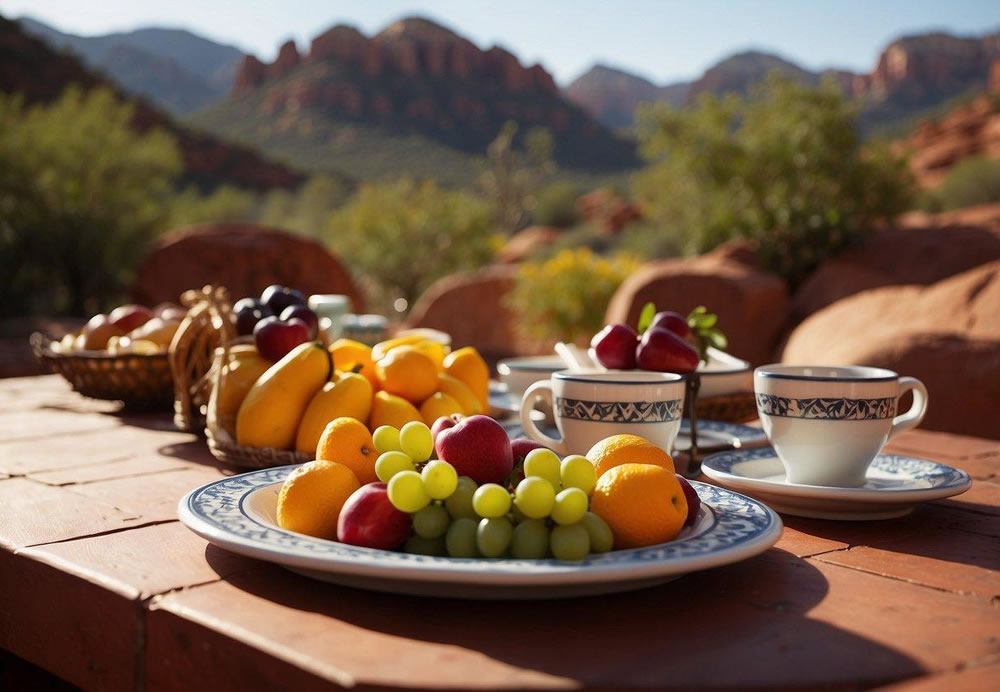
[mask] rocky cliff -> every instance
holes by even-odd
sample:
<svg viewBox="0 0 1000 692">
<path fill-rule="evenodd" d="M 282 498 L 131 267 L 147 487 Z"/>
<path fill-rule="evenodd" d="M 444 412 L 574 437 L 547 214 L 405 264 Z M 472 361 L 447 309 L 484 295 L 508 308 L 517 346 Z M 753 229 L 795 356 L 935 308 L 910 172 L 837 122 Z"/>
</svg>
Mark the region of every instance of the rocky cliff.
<svg viewBox="0 0 1000 692">
<path fill-rule="evenodd" d="M 639 104 L 663 101 L 677 107 L 684 104 L 690 84 L 686 82 L 680 82 L 660 87 L 646 79 L 616 68 L 598 64 L 569 84 L 562 92 L 566 98 L 582 107 L 603 123 L 614 128 L 627 128 L 633 124 L 635 110 Z"/>
<path fill-rule="evenodd" d="M 210 188 L 225 183 L 253 189 L 265 189 L 273 187 L 293 187 L 305 179 L 303 175 L 282 165 L 266 160 L 251 149 L 226 142 L 215 137 L 194 132 L 183 127 L 142 99 L 132 98 L 135 109 L 133 124 L 142 131 L 158 127 L 169 131 L 176 139 L 183 156 L 186 178 L 204 188 Z M 39 39 L 26 35 L 16 23 L 0 17 L 0 92 L 21 92 L 28 103 L 49 101 L 56 98 L 69 85 L 74 83 L 89 87 L 110 84 L 90 72 L 75 57 L 55 52 Z"/>
<path fill-rule="evenodd" d="M 200 123 L 225 133 L 227 120 L 251 118 L 261 122 L 261 131 L 277 128 L 287 136 L 310 137 L 319 119 L 327 126 L 354 125 L 377 129 L 395 136 L 418 135 L 463 152 L 481 155 L 506 120 L 519 122 L 522 133 L 534 126 L 549 128 L 555 138 L 557 159 L 566 166 L 597 170 L 617 170 L 636 163 L 632 144 L 618 139 L 578 107 L 562 98 L 550 74 L 540 65 L 523 65 L 516 56 L 498 45 L 484 50 L 448 29 L 425 19 L 409 18 L 396 22 L 369 38 L 350 26 L 338 25 L 314 38 L 307 52 L 301 53 L 293 42 L 284 43 L 272 64 L 247 55 L 235 77 L 229 100 L 212 108 Z"/>
</svg>

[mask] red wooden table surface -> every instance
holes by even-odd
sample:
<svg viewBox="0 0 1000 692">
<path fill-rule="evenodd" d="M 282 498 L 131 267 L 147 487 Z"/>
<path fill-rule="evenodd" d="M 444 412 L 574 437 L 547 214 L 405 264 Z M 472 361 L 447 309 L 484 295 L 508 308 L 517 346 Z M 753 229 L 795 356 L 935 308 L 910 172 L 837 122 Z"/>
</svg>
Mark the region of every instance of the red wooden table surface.
<svg viewBox="0 0 1000 692">
<path fill-rule="evenodd" d="M 776 547 L 753 560 L 685 577 L 666 585 L 628 594 L 544 602 L 466 602 L 377 594 L 315 582 L 274 566 L 212 548 L 176 521 L 176 502 L 186 490 L 223 475 L 200 439 L 174 431 L 167 415 L 117 415 L 114 405 L 83 400 L 55 377 L 0 380 L 0 647 L 84 688 L 162 690 L 360 687 L 410 688 L 835 687 L 864 688 L 898 684 L 904 689 L 1000 689 L 1000 442 L 917 430 L 899 437 L 891 449 L 963 467 L 976 481 L 963 496 L 922 506 L 909 517 L 884 522 L 844 523 L 784 517 L 787 529 Z"/>
</svg>

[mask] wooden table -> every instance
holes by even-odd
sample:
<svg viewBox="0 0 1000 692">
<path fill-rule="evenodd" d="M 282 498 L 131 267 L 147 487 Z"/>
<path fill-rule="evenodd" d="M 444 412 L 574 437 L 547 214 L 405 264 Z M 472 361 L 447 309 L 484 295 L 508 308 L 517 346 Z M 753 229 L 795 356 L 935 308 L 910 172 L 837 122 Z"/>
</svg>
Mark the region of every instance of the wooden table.
<svg viewBox="0 0 1000 692">
<path fill-rule="evenodd" d="M 176 521 L 176 501 L 186 490 L 222 475 L 201 439 L 174 431 L 167 416 L 116 415 L 114 405 L 84 400 L 53 376 L 0 380 L 0 647 L 86 689 L 192 690 L 278 688 L 308 690 L 336 686 L 403 688 L 841 687 L 864 688 L 897 683 L 904 689 L 1000 689 L 1000 442 L 917 430 L 900 437 L 891 448 L 960 466 L 976 479 L 972 489 L 960 497 L 923 506 L 907 518 L 883 522 L 841 523 L 785 517 L 786 530 L 775 548 L 754 559 L 630 594 L 547 602 L 460 602 L 370 593 L 311 581 L 278 567 L 214 549 Z"/>
</svg>

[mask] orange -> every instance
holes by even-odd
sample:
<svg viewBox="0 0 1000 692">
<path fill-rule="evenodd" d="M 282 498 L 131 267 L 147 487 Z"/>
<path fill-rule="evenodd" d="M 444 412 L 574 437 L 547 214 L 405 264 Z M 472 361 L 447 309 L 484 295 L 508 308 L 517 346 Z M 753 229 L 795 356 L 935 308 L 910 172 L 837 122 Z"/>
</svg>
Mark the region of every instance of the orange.
<svg viewBox="0 0 1000 692">
<path fill-rule="evenodd" d="M 442 392 L 437 392 L 422 403 L 419 409 L 424 421 L 428 426 L 432 426 L 439 417 L 445 417 L 455 414 L 465 414 L 462 406 L 451 396 Z"/>
<path fill-rule="evenodd" d="M 585 456 L 594 464 L 599 479 L 607 470 L 625 463 L 651 464 L 663 467 L 673 473 L 675 469 L 671 456 L 665 451 L 641 437 L 631 434 L 617 434 L 606 438 L 595 444 Z"/>
<path fill-rule="evenodd" d="M 459 379 L 444 373 L 439 374 L 437 391 L 448 395 L 455 399 L 462 408 L 462 414 L 469 416 L 485 413 L 479 400 L 469 387 Z"/>
<path fill-rule="evenodd" d="M 339 338 L 330 345 L 329 350 L 333 358 L 335 369 L 345 372 L 354 371 L 360 365 L 359 373 L 366 377 L 373 386 L 377 386 L 377 379 L 375 375 L 375 365 L 372 355 L 372 348 L 365 344 L 357 341 L 345 338 Z"/>
<path fill-rule="evenodd" d="M 409 422 L 423 420 L 421 415 L 414 405 L 401 397 L 382 391 L 376 393 L 373 399 L 371 412 L 369 418 L 369 428 L 374 430 L 381 426 L 386 425 L 399 429 Z"/>
<path fill-rule="evenodd" d="M 670 541 L 680 533 L 688 512 L 687 503 L 683 490 L 673 471 L 657 465 L 647 464 L 625 463 L 609 470 L 599 477 L 591 499 L 591 510 L 608 524 L 614 536 L 614 544 L 617 549 L 641 547 Z"/>
<path fill-rule="evenodd" d="M 352 471 L 359 482 L 365 484 L 378 481 L 374 468 L 378 453 L 375 448 L 371 435 L 365 424 L 355 418 L 345 416 L 334 419 L 327 424 L 317 444 L 315 457 L 319 460 L 335 461 L 342 464 Z"/>
<path fill-rule="evenodd" d="M 425 340 L 411 345 L 414 349 L 426 355 L 433 361 L 438 372 L 443 372 L 443 361 L 449 351 L 448 347 L 438 342 L 429 340 Z"/>
<path fill-rule="evenodd" d="M 463 382 L 473 393 L 477 397 L 484 412 L 489 410 L 488 394 L 489 390 L 489 368 L 476 349 L 472 347 L 464 347 L 448 354 L 443 361 L 445 373 Z"/>
<path fill-rule="evenodd" d="M 376 374 L 379 384 L 384 391 L 397 395 L 413 403 L 418 403 L 423 401 L 436 391 L 438 382 L 438 371 L 432 359 L 411 346 L 401 346 L 394 349 L 376 363 Z"/>
<path fill-rule="evenodd" d="M 286 479 L 279 492 L 276 514 L 278 525 L 284 529 L 330 540 L 336 540 L 339 514 L 348 497 L 360 487 L 359 481 L 351 470 L 343 464 L 324 460 L 307 462 L 293 471 Z"/>
</svg>

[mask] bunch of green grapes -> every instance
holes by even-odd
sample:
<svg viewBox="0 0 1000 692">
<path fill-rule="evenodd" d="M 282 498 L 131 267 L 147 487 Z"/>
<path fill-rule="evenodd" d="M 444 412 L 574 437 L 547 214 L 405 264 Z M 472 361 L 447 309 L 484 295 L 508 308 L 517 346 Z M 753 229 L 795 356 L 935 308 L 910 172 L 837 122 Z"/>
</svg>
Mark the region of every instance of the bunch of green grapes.
<svg viewBox="0 0 1000 692">
<path fill-rule="evenodd" d="M 589 496 L 597 481 L 594 465 L 582 455 L 571 455 L 562 460 L 549 449 L 535 449 L 524 460 L 524 477 L 512 491 L 502 485 L 491 483 L 480 486 L 471 478 L 459 475 L 447 461 L 430 458 L 434 448 L 431 433 L 424 423 L 411 422 L 398 429 L 383 425 L 374 431 L 373 440 L 380 454 L 375 465 L 376 476 L 387 485 L 388 498 L 395 508 L 412 515 L 413 533 L 404 546 L 406 552 L 462 558 L 496 558 L 541 559 L 551 556 L 561 560 L 581 560 L 591 553 L 607 552 L 613 546 L 612 531 L 601 518 L 589 510 Z"/>
</svg>

